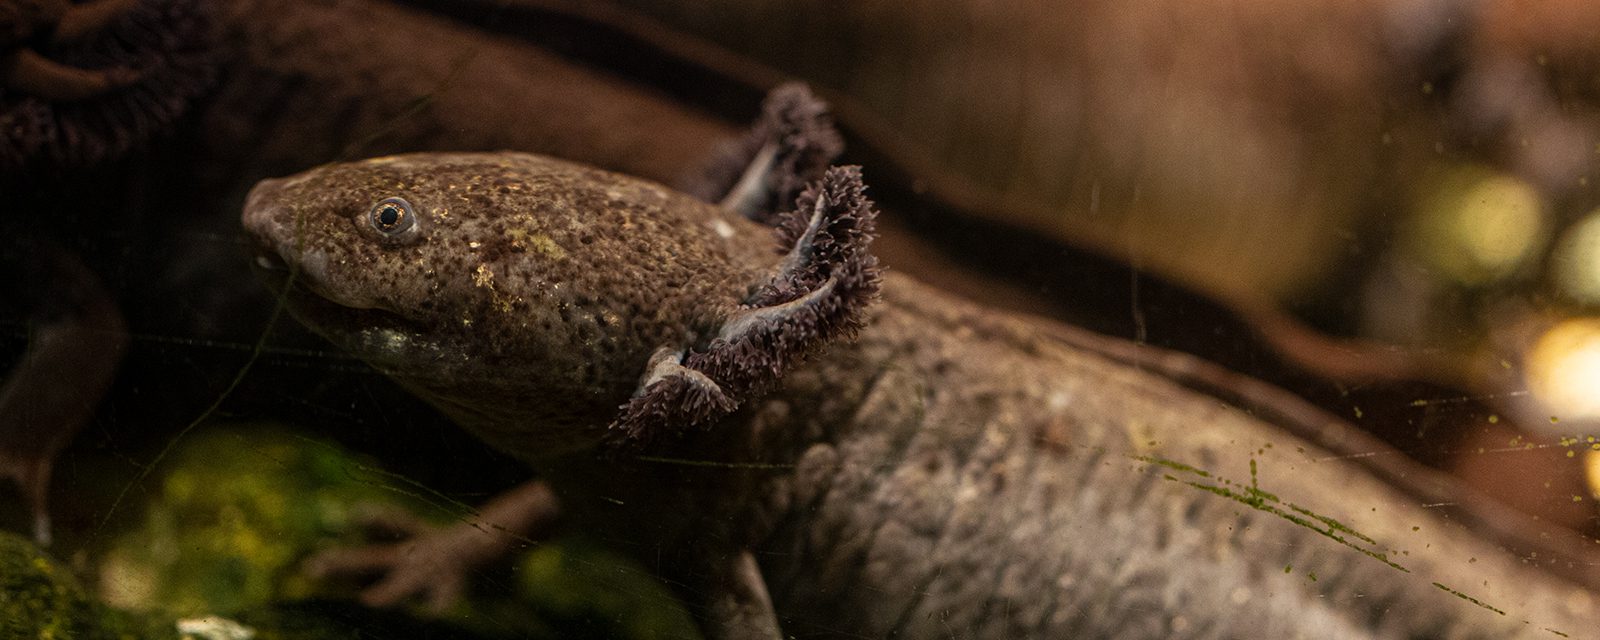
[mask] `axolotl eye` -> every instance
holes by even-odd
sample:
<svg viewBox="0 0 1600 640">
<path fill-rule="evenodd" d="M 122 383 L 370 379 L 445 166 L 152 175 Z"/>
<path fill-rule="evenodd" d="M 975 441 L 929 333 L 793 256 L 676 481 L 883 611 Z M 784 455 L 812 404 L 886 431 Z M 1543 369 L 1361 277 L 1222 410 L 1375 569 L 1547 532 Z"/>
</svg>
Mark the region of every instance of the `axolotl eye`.
<svg viewBox="0 0 1600 640">
<path fill-rule="evenodd" d="M 417 221 L 412 205 L 401 197 L 390 197 L 381 200 L 372 206 L 367 215 L 368 225 L 382 236 L 395 239 L 403 238 L 416 228 Z"/>
</svg>

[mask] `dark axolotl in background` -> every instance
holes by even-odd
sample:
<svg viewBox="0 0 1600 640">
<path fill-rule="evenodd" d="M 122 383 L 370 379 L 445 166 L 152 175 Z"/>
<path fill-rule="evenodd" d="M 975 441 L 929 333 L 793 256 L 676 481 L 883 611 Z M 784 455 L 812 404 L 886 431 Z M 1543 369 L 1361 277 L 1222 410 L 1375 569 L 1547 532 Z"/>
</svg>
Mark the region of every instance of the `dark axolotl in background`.
<svg viewBox="0 0 1600 640">
<path fill-rule="evenodd" d="M 487 504 L 479 521 L 426 532 L 392 547 L 336 552 L 318 560 L 324 571 L 384 574 L 363 596 L 378 605 L 420 594 L 443 601 L 510 539 L 539 539 L 564 520 L 632 554 L 680 591 L 711 638 L 851 637 L 1565 637 L 1594 626 L 1594 593 L 1536 570 L 1334 454 L 1210 398 L 1078 346 L 1068 327 L 984 309 L 878 268 L 869 251 L 875 213 L 856 168 L 819 169 L 835 144 L 806 125 L 803 100 L 776 111 L 768 143 L 746 145 L 747 170 L 716 172 L 729 190 L 716 206 L 649 182 L 540 156 L 515 153 L 411 154 L 333 165 L 258 185 L 247 200 L 243 223 L 263 248 L 260 264 L 283 276 L 285 297 L 296 317 L 431 402 L 486 442 L 528 460 L 543 477 Z M 762 202 L 793 202 L 766 226 Z"/>
<path fill-rule="evenodd" d="M 0 3 L 0 87 L 27 92 L 54 100 L 80 100 L 101 95 L 136 82 L 140 75 L 129 68 L 82 69 L 50 59 L 35 48 L 74 43 L 94 37 L 123 15 L 135 8 L 140 0 L 99 0 L 75 5 L 69 0 L 6 0 Z"/>
<path fill-rule="evenodd" d="M 106 196 L 98 207 L 78 209 L 82 194 L 118 190 L 120 181 L 98 165 L 114 163 L 168 131 L 208 87 L 214 72 L 209 31 L 210 8 L 204 0 L 0 0 L 0 193 L 7 194 L 10 213 L 0 221 L 0 295 L 7 321 L 20 323 L 29 345 L 0 382 L 0 478 L 15 482 L 30 513 L 35 541 L 48 544 L 52 537 L 48 499 L 55 459 L 92 418 L 111 386 L 128 344 L 128 326 L 111 287 L 97 274 L 97 256 L 85 256 L 76 242 L 84 227 L 105 233 L 132 218 L 123 206 L 140 195 Z M 8 491 L 0 491 L 0 506 L 9 501 Z"/>
</svg>

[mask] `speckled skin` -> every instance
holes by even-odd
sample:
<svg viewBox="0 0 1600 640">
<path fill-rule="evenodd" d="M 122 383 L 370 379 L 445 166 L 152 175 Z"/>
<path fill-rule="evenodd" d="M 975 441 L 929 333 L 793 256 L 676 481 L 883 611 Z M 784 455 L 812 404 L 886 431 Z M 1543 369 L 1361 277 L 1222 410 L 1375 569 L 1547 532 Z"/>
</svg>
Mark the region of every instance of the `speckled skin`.
<svg viewBox="0 0 1600 640">
<path fill-rule="evenodd" d="M 1217 401 L 1069 345 L 1060 326 L 987 311 L 889 273 L 865 331 L 788 375 L 781 388 L 714 426 L 635 456 L 596 456 L 608 412 L 627 399 L 655 346 L 704 337 L 777 263 L 770 230 L 651 184 L 531 155 L 409 155 L 324 168 L 257 187 L 246 208 L 245 225 L 281 258 L 300 267 L 298 282 L 327 299 L 296 305 L 300 318 L 406 383 L 492 443 L 537 463 L 577 525 L 637 556 L 696 604 L 711 637 L 776 637 L 727 624 L 714 603 L 730 586 L 728 563 L 737 557 L 754 557 L 784 637 L 1033 638 L 1096 637 L 1151 638 L 1583 637 L 1595 627 L 1594 595 L 1530 568 L 1345 461 Z M 415 239 L 387 244 L 364 227 L 369 206 L 391 195 L 407 198 L 423 212 Z"/>
</svg>

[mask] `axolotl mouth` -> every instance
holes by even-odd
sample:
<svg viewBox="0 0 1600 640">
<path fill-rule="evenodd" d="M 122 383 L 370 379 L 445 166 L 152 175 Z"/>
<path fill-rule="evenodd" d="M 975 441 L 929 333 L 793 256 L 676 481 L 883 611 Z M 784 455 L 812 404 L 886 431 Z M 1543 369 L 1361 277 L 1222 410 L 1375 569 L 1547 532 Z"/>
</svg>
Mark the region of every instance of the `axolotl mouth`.
<svg viewBox="0 0 1600 640">
<path fill-rule="evenodd" d="M 293 178 L 263 180 L 248 194 L 242 217 L 244 229 L 254 242 L 253 270 L 280 299 L 294 317 L 320 335 L 383 369 L 398 369 L 420 357 L 434 361 L 442 350 L 419 324 L 386 307 L 370 295 L 335 295 L 327 284 L 331 275 L 329 254 L 303 236 L 309 226 L 296 219 L 297 212 L 279 204 L 276 196 Z"/>
<path fill-rule="evenodd" d="M 419 326 L 398 314 L 382 308 L 360 308 L 342 305 L 333 298 L 323 295 L 311 280 L 272 249 L 259 247 L 253 264 L 256 274 L 281 301 L 295 318 L 327 339 L 363 356 L 374 356 L 393 351 L 395 347 L 405 343 L 416 343 L 424 333 Z"/>
</svg>

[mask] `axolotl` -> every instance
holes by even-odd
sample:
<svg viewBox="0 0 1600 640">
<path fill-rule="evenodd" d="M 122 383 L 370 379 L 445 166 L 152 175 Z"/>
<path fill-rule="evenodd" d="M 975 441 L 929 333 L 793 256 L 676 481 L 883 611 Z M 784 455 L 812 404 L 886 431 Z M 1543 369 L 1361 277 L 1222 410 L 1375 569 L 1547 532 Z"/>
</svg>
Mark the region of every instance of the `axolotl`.
<svg viewBox="0 0 1600 640">
<path fill-rule="evenodd" d="M 1060 339 L 1065 327 L 977 306 L 878 266 L 870 251 L 875 211 L 858 168 L 816 170 L 770 222 L 744 209 L 761 199 L 733 193 L 715 205 L 651 182 L 546 157 L 505 152 L 408 154 L 331 165 L 259 184 L 248 197 L 242 221 L 282 280 L 294 316 L 415 392 L 483 440 L 532 464 L 540 478 L 485 506 L 484 521 L 425 533 L 402 548 L 343 556 L 333 564 L 387 574 L 364 595 L 376 604 L 459 589 L 464 568 L 490 561 L 490 540 L 521 531 L 534 540 L 564 521 L 629 552 L 676 589 L 710 638 L 1267 638 L 1576 637 L 1596 631 L 1595 594 L 1528 565 L 1340 457 L 1219 401 Z M 733 189 L 771 188 L 763 173 L 783 163 L 762 147 Z"/>
</svg>

